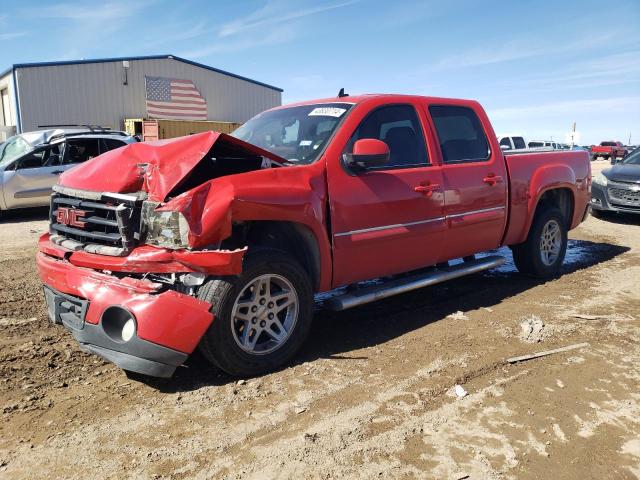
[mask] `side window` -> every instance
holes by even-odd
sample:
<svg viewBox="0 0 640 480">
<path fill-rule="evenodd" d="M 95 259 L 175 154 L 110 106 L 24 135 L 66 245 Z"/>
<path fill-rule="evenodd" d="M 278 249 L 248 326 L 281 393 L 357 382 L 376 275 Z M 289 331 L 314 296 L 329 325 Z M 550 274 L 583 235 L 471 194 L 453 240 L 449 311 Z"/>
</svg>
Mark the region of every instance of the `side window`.
<svg viewBox="0 0 640 480">
<path fill-rule="evenodd" d="M 65 148 L 64 159 L 64 164 L 72 164 L 81 163 L 89 159 L 99 155 L 98 144 L 98 140 L 94 138 L 95 139 L 72 139 L 68 140 Z"/>
<path fill-rule="evenodd" d="M 444 162 L 448 163 L 486 161 L 490 155 L 489 144 L 478 118 L 474 111 L 468 107 L 450 106 L 430 106 L 429 111 L 433 119 L 439 140 Z"/>
<path fill-rule="evenodd" d="M 510 137 L 505 137 L 500 140 L 500 145 L 501 147 L 504 146 L 508 147 L 510 150 L 511 146 Z"/>
<path fill-rule="evenodd" d="M 409 105 L 392 105 L 378 108 L 369 114 L 361 123 L 350 139 L 346 149 L 347 154 L 351 152 L 356 141 L 362 139 L 377 139 L 383 141 L 388 145 L 390 152 L 390 163 L 378 169 L 383 169 L 422 166 L 429 165 L 428 161 L 424 138 L 419 120 L 414 108 Z"/>
<path fill-rule="evenodd" d="M 61 165 L 60 151 L 59 145 L 54 145 L 43 149 L 32 152 L 19 160 L 16 166 L 17 170 L 46 167 Z"/>
<path fill-rule="evenodd" d="M 526 145 L 524 139 L 521 137 L 513 137 L 514 147 L 517 149 L 525 149 L 526 147 Z"/>
<path fill-rule="evenodd" d="M 107 138 L 109 139 L 102 139 L 101 142 L 101 152 L 99 153 L 104 153 L 111 150 L 121 147 L 126 145 L 127 144 L 119 140 L 113 139 Z"/>
</svg>

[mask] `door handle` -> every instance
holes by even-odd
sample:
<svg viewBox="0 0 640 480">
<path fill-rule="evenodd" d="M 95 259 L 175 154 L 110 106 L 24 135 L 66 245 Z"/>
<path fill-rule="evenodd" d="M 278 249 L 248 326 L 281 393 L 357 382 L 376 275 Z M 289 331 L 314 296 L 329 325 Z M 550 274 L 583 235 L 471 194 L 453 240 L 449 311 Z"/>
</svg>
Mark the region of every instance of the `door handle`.
<svg viewBox="0 0 640 480">
<path fill-rule="evenodd" d="M 414 191 L 418 193 L 421 193 L 428 197 L 432 196 L 433 192 L 434 191 L 438 189 L 439 189 L 440 185 L 436 184 L 428 184 L 426 185 L 419 185 L 415 187 L 414 186 Z"/>
<path fill-rule="evenodd" d="M 50 173 L 53 175 L 57 175 L 65 172 L 63 171 L 65 170 L 55 170 Z"/>
<path fill-rule="evenodd" d="M 483 178 L 483 181 L 491 186 L 493 186 L 497 183 L 501 183 L 503 179 L 502 176 L 498 176 L 489 174 L 491 175 L 489 175 Z"/>
</svg>

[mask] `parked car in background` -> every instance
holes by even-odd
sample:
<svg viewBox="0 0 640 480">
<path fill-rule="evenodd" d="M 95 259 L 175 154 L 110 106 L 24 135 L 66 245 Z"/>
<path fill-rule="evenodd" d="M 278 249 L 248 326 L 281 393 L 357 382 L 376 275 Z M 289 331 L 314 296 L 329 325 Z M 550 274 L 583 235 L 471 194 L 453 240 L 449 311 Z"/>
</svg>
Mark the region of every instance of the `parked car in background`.
<svg viewBox="0 0 640 480">
<path fill-rule="evenodd" d="M 557 146 L 556 142 L 549 140 L 533 140 L 528 142 L 528 148 L 537 150 L 541 151 L 545 151 L 556 150 Z"/>
<path fill-rule="evenodd" d="M 60 174 L 85 161 L 113 149 L 137 142 L 137 140 L 123 132 L 91 128 L 84 129 L 53 129 L 29 132 L 13 136 L 0 146 L 0 211 L 18 208 L 35 207 L 49 205 L 52 188 Z"/>
<path fill-rule="evenodd" d="M 498 142 L 502 150 L 505 151 L 523 150 L 528 148 L 527 143 L 524 137 L 519 135 L 511 135 L 507 136 L 498 136 Z"/>
<path fill-rule="evenodd" d="M 621 142 L 617 141 L 602 141 L 599 146 L 592 146 L 591 149 L 592 159 L 594 160 L 600 157 L 611 160 L 612 165 L 617 158 L 621 158 L 627 155 L 628 151 Z"/>
<path fill-rule="evenodd" d="M 636 150 L 618 163 L 604 170 L 593 178 L 592 187 L 591 209 L 595 216 L 604 212 L 623 212 L 640 214 L 640 150 Z"/>
<path fill-rule="evenodd" d="M 339 292 L 324 303 L 329 309 L 342 310 L 504 264 L 503 255 L 473 255 L 510 245 L 518 270 L 529 275 L 547 277 L 559 274 L 567 246 L 567 232 L 584 221 L 588 211 L 591 174 L 587 151 L 530 152 L 503 152 L 484 109 L 475 101 L 400 95 L 364 95 L 315 100 L 276 108 L 259 114 L 230 135 L 212 131 L 155 143 L 142 143 L 108 153 L 63 174 L 52 198 L 50 230 L 40 238 L 37 263 L 51 320 L 69 330 L 84 348 L 128 370 L 153 376 L 170 376 L 198 346 L 210 363 L 233 375 L 252 376 L 280 367 L 303 346 L 313 320 L 314 294 L 381 277 L 384 281 Z"/>
</svg>

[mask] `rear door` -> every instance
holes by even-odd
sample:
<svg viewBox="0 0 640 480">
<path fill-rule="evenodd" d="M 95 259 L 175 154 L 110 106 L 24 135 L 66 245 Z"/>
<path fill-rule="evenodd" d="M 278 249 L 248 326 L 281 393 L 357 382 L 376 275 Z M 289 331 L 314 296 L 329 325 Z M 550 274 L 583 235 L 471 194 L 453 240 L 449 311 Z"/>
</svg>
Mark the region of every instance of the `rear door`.
<svg viewBox="0 0 640 480">
<path fill-rule="evenodd" d="M 504 157 L 500 151 L 492 151 L 488 138 L 492 133 L 485 114 L 482 121 L 476 111 L 468 106 L 454 105 L 429 105 L 428 110 L 439 142 L 442 158 L 442 170 L 444 182 L 444 211 L 449 226 L 445 241 L 447 259 L 461 257 L 499 246 L 503 235 L 507 216 L 507 188 L 508 182 Z"/>
<path fill-rule="evenodd" d="M 64 149 L 63 164 L 66 170 L 78 164 L 100 155 L 99 142 L 100 138 L 71 138 L 66 141 Z"/>
<path fill-rule="evenodd" d="M 395 104 L 373 108 L 354 129 L 342 153 L 350 153 L 356 140 L 367 138 L 383 140 L 390 148 L 390 164 L 365 171 L 350 171 L 339 158 L 330 158 L 328 164 L 328 182 L 334 250 L 334 286 L 411 270 L 438 263 L 446 226 L 443 215 L 442 171 L 440 167 L 430 162 L 425 145 L 423 122 L 412 104 Z"/>
<path fill-rule="evenodd" d="M 100 155 L 111 150 L 127 145 L 127 143 L 119 139 L 113 138 L 105 138 L 100 140 Z"/>
</svg>

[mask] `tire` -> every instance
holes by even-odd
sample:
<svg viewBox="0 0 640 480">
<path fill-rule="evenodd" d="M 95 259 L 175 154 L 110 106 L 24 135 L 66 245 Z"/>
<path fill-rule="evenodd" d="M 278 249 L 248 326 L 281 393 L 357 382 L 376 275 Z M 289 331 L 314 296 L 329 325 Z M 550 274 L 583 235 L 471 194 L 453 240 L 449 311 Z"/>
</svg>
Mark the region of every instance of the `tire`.
<svg viewBox="0 0 640 480">
<path fill-rule="evenodd" d="M 312 321 L 314 300 L 311 280 L 303 268 L 287 254 L 278 250 L 263 249 L 248 253 L 244 263 L 242 274 L 237 277 L 214 278 L 202 285 L 198 292 L 198 298 L 211 303 L 215 318 L 198 346 L 208 361 L 230 375 L 244 377 L 259 375 L 273 370 L 283 365 L 295 355 L 307 338 Z M 296 301 L 296 305 L 283 306 L 292 299 Z M 263 287 L 269 282 L 269 292 Z"/>
<path fill-rule="evenodd" d="M 512 247 L 514 262 L 519 272 L 539 278 L 547 278 L 556 275 L 559 271 L 565 257 L 567 245 L 567 226 L 560 210 L 555 207 L 543 207 L 535 216 L 526 241 L 521 244 Z M 546 246 L 543 251 L 543 232 L 546 236 Z"/>
</svg>

